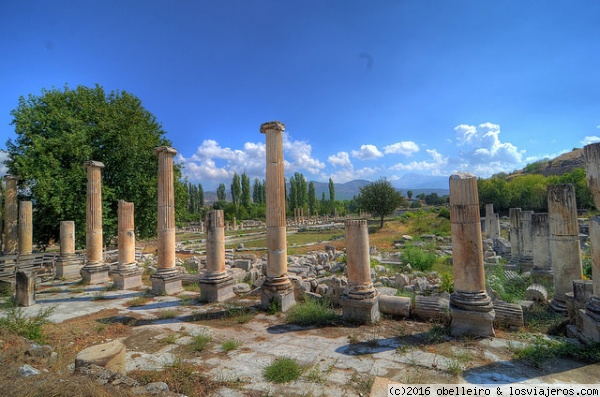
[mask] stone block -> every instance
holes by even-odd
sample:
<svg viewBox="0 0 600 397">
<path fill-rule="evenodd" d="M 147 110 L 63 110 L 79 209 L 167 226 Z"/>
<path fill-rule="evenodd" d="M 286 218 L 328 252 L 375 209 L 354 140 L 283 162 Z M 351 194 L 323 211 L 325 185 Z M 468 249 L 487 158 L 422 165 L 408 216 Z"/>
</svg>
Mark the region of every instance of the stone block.
<svg viewBox="0 0 600 397">
<path fill-rule="evenodd" d="M 443 320 L 447 320 L 449 317 L 449 301 L 447 298 L 439 296 L 429 296 L 417 295 L 415 298 L 414 311 L 413 309 L 415 315 L 424 320 L 436 319 Z"/>
<path fill-rule="evenodd" d="M 83 284 L 90 285 L 94 285 L 103 284 L 107 282 L 111 281 L 109 274 L 109 266 L 107 265 L 96 267 L 88 267 L 84 266 L 80 272 L 82 279 Z"/>
<path fill-rule="evenodd" d="M 515 304 L 509 303 L 502 301 L 495 301 L 493 302 L 495 314 L 495 318 L 494 322 L 498 325 L 502 325 L 508 327 L 510 330 L 517 331 L 524 326 L 523 309 L 519 304 Z"/>
<path fill-rule="evenodd" d="M 233 291 L 233 281 L 234 280 L 230 279 L 222 282 L 212 282 L 203 280 L 199 280 L 200 292 L 200 301 L 205 302 L 223 302 L 231 299 L 235 297 L 235 293 Z"/>
<path fill-rule="evenodd" d="M 105 368 L 115 373 L 125 374 L 126 366 L 126 346 L 120 341 L 117 340 L 106 343 L 89 347 L 78 353 L 75 362 L 75 368 L 85 367 L 94 364 Z"/>
<path fill-rule="evenodd" d="M 140 269 L 138 272 L 133 272 L 125 274 L 122 274 L 117 271 L 112 273 L 111 274 L 114 283 L 113 286 L 119 290 L 125 290 L 132 289 L 143 286 L 142 278 L 143 270 Z"/>
<path fill-rule="evenodd" d="M 495 337 L 493 326 L 495 315 L 494 311 L 482 311 L 466 310 L 460 309 L 450 304 L 450 315 L 451 319 L 450 324 L 450 334 L 453 336 L 463 336 L 467 335 L 483 337 Z"/>
<path fill-rule="evenodd" d="M 60 258 L 55 261 L 55 279 L 68 280 L 76 280 L 81 278 L 81 270 L 83 265 L 81 260 L 76 258 Z"/>
<path fill-rule="evenodd" d="M 30 306 L 35 304 L 35 274 L 30 271 L 17 271 L 16 276 L 16 295 L 15 299 L 18 306 Z"/>
<path fill-rule="evenodd" d="M 378 295 L 370 299 L 352 299 L 345 295 L 340 298 L 340 303 L 342 307 L 342 318 L 345 320 L 358 323 L 376 323 L 380 318 L 379 304 Z"/>
<path fill-rule="evenodd" d="M 581 322 L 581 327 L 578 327 L 583 335 L 587 340 L 596 342 L 600 342 L 600 322 L 596 320 L 586 312 L 586 310 L 581 309 L 579 315 Z"/>
<path fill-rule="evenodd" d="M 234 263 L 233 267 L 242 269 L 246 271 L 250 271 L 248 270 L 252 269 L 252 261 L 248 259 L 236 259 L 234 262 Z"/>
<path fill-rule="evenodd" d="M 394 296 L 380 295 L 378 303 L 380 312 L 386 314 L 403 317 L 409 317 L 411 310 L 411 298 L 407 297 Z"/>
<path fill-rule="evenodd" d="M 546 289 L 543 285 L 537 284 L 532 284 L 526 289 L 525 294 L 525 299 L 528 300 L 546 304 L 545 303 L 548 301 L 548 293 Z"/>
<path fill-rule="evenodd" d="M 264 309 L 268 309 L 274 301 L 279 307 L 280 307 L 281 311 L 285 313 L 294 306 L 296 303 L 293 287 L 287 290 L 281 291 L 273 291 L 269 289 L 263 288 L 261 290 L 261 307 Z"/>
<path fill-rule="evenodd" d="M 178 277 L 168 278 L 151 277 L 152 286 L 151 293 L 154 295 L 170 295 L 178 293 L 183 291 L 182 279 Z"/>
</svg>

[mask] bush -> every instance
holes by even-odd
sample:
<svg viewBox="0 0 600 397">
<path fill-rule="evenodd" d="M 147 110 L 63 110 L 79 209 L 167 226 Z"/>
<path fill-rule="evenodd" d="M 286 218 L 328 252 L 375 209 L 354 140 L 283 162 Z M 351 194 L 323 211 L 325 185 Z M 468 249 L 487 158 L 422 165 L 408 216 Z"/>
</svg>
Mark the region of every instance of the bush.
<svg viewBox="0 0 600 397">
<path fill-rule="evenodd" d="M 402 253 L 402 258 L 405 263 L 410 263 L 411 267 L 418 270 L 422 271 L 426 271 L 431 270 L 436 260 L 436 256 L 433 252 L 428 252 L 419 247 L 413 246 L 406 246 Z"/>
<path fill-rule="evenodd" d="M 44 343 L 45 339 L 45 335 L 43 333 L 42 326 L 49 323 L 48 318 L 55 309 L 56 306 L 41 308 L 35 316 L 31 317 L 26 317 L 22 308 L 13 304 L 6 308 L 4 316 L 0 318 L 0 327 L 33 341 L 40 343 Z"/>
<path fill-rule="evenodd" d="M 321 326 L 326 325 L 332 325 L 338 323 L 340 320 L 339 316 L 328 301 L 324 301 L 308 298 L 304 302 L 298 303 L 291 308 L 287 313 L 287 322 L 290 323 L 302 325 L 317 325 Z"/>
<path fill-rule="evenodd" d="M 193 350 L 200 352 L 204 350 L 208 344 L 212 341 L 212 337 L 211 335 L 203 334 L 199 334 L 195 336 L 194 335 L 192 342 L 192 346 Z"/>
</svg>

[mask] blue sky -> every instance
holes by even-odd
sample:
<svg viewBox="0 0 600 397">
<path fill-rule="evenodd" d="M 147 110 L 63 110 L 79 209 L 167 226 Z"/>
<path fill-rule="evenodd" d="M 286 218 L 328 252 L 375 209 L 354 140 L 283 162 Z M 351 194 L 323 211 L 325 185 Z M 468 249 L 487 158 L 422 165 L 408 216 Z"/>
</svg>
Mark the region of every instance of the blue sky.
<svg viewBox="0 0 600 397">
<path fill-rule="evenodd" d="M 99 84 L 107 90 L 124 90 L 138 96 L 163 125 L 189 180 L 212 190 L 222 181 L 228 186 L 234 172 L 264 178 L 264 136 L 258 132 L 261 123 L 278 119 L 286 125 L 285 143 L 286 175 L 301 171 L 307 180 L 344 182 L 355 179 L 375 180 L 383 176 L 394 182 L 407 173 L 448 175 L 455 171 L 468 171 L 482 177 L 521 168 L 526 164 L 600 139 L 600 1 L 431 0 L 333 1 L 286 0 L 160 1 L 143 0 L 63 1 L 5 1 L 0 8 L 0 149 L 5 148 L 6 139 L 15 137 L 10 114 L 20 95 L 40 94 L 42 88 Z"/>
</svg>

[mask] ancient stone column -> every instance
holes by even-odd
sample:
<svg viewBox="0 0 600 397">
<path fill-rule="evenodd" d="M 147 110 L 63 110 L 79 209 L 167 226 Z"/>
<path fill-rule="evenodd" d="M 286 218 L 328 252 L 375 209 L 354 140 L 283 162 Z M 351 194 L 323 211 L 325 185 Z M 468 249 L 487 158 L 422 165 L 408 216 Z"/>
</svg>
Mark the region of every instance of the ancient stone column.
<svg viewBox="0 0 600 397">
<path fill-rule="evenodd" d="M 13 255 L 17 254 L 18 246 L 18 213 L 17 190 L 17 177 L 9 175 L 5 175 L 5 193 L 4 234 L 4 250 L 6 255 Z"/>
<path fill-rule="evenodd" d="M 233 217 L 232 226 L 233 230 L 236 231 L 238 229 L 237 224 L 237 218 L 235 217 Z"/>
<path fill-rule="evenodd" d="M 453 258 L 454 290 L 450 298 L 450 331 L 452 335 L 459 335 L 494 336 L 493 322 L 495 314 L 491 300 L 486 292 L 481 228 L 478 197 L 477 182 L 475 175 L 469 173 L 461 172 L 450 176 L 450 212 Z"/>
<path fill-rule="evenodd" d="M 285 189 L 282 134 L 285 128 L 284 124 L 277 121 L 262 124 L 259 131 L 266 135 L 266 207 L 267 247 L 268 253 L 266 279 L 261 288 L 261 305 L 267 309 L 273 302 L 285 312 L 295 304 L 293 288 L 287 274 L 287 249 L 286 226 Z"/>
<path fill-rule="evenodd" d="M 378 321 L 380 317 L 378 301 L 378 294 L 372 283 L 370 272 L 370 254 L 367 220 L 346 220 L 345 225 L 346 247 L 348 283 L 340 300 L 343 312 L 343 318 L 352 321 L 364 323 Z"/>
<path fill-rule="evenodd" d="M 596 341 L 600 341 L 600 217 L 596 216 L 589 220 L 589 236 L 591 249 L 592 269 L 593 294 L 586 304 L 585 311 L 581 314 L 582 322 L 581 331 L 586 338 Z M 596 208 L 600 208 L 600 143 L 596 143 L 584 146 L 584 153 L 587 184 L 593 196 Z"/>
<path fill-rule="evenodd" d="M 547 213 L 533 213 L 532 218 L 533 250 L 533 267 L 531 271 L 531 275 L 535 282 L 539 282 L 546 280 L 552 282 L 553 278 L 552 266 L 550 250 L 550 237 L 549 218 Z"/>
<path fill-rule="evenodd" d="M 579 280 L 583 278 L 580 248 L 579 229 L 574 185 L 570 184 L 559 184 L 548 186 L 548 200 L 551 256 L 554 278 L 555 294 L 550 306 L 556 311 L 563 313 L 567 312 L 565 300 L 565 294 L 573 290 L 573 280 Z"/>
<path fill-rule="evenodd" d="M 532 221 L 533 211 L 522 211 L 520 217 L 520 221 L 521 255 L 519 263 L 521 272 L 527 272 L 531 270 L 533 266 L 533 240 Z"/>
<path fill-rule="evenodd" d="M 486 236 L 491 239 L 495 239 L 500 237 L 500 231 L 498 215 L 494 213 L 493 204 L 485 204 L 486 215 L 485 219 L 486 229 Z"/>
<path fill-rule="evenodd" d="M 60 255 L 55 263 L 56 279 L 72 280 L 80 278 L 80 272 L 82 265 L 82 261 L 75 253 L 75 225 L 74 221 L 61 221 L 60 226 Z"/>
<path fill-rule="evenodd" d="M 142 278 L 143 270 L 139 267 L 135 257 L 135 237 L 134 214 L 134 203 L 119 200 L 118 205 L 118 264 L 116 269 L 111 272 L 115 287 L 120 290 L 130 289 L 143 286 Z"/>
<path fill-rule="evenodd" d="M 20 270 L 16 274 L 16 286 L 15 303 L 20 306 L 30 306 L 35 304 L 35 281 L 36 277 L 34 272 L 30 270 L 26 271 Z"/>
<path fill-rule="evenodd" d="M 200 300 L 206 302 L 222 302 L 230 299 L 234 297 L 233 286 L 233 279 L 227 272 L 225 266 L 225 244 L 224 215 L 222 210 L 212 210 L 207 212 L 206 217 L 206 265 L 207 269 L 205 275 L 199 280 L 200 290 Z"/>
<path fill-rule="evenodd" d="M 18 243 L 19 259 L 21 259 L 32 254 L 33 237 L 32 212 L 32 201 L 20 201 L 19 206 L 19 212 L 18 235 L 19 233 Z"/>
<path fill-rule="evenodd" d="M 109 266 L 103 262 L 103 241 L 102 218 L 102 195 L 101 170 L 105 167 L 103 163 L 95 161 L 88 161 L 84 163 L 87 169 L 87 186 L 86 219 L 86 262 L 84 266 L 81 270 L 82 281 L 86 284 L 100 284 L 110 281 L 109 274 Z"/>
<path fill-rule="evenodd" d="M 151 276 L 152 286 L 152 293 L 157 295 L 177 293 L 183 290 L 182 283 L 179 272 L 176 268 L 176 236 L 175 213 L 174 179 L 173 166 L 173 157 L 177 154 L 176 150 L 170 147 L 163 146 L 155 148 L 155 152 L 158 156 L 158 267 L 157 271 Z"/>
<path fill-rule="evenodd" d="M 508 267 L 518 269 L 521 255 L 521 241 L 520 232 L 521 224 L 520 220 L 522 211 L 521 208 L 509 208 L 510 228 L 510 235 L 509 237 L 511 245 L 511 255 L 510 259 L 508 263 Z"/>
</svg>

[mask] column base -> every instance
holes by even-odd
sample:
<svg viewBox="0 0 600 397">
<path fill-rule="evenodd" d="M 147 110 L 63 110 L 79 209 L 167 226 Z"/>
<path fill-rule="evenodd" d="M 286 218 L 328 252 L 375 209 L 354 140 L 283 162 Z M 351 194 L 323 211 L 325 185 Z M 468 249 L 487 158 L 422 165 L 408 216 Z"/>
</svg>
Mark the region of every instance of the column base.
<svg viewBox="0 0 600 397">
<path fill-rule="evenodd" d="M 495 317 L 495 312 L 490 297 L 484 292 L 474 293 L 454 292 L 450 298 L 450 335 L 457 336 L 471 335 L 483 337 L 494 337 L 495 335 L 493 324 Z"/>
<path fill-rule="evenodd" d="M 173 269 L 160 269 L 151 276 L 152 287 L 151 292 L 154 295 L 169 295 L 178 293 L 183 291 L 182 281 L 177 270 Z"/>
<path fill-rule="evenodd" d="M 520 271 L 521 273 L 530 272 L 533 268 L 533 258 L 531 257 L 532 258 L 526 257 L 528 258 L 522 258 L 520 264 Z"/>
<path fill-rule="evenodd" d="M 59 258 L 55 263 L 55 279 L 74 280 L 81 278 L 82 260 L 75 258 Z"/>
<path fill-rule="evenodd" d="M 129 270 L 125 271 L 118 269 L 109 273 L 112 278 L 114 283 L 113 286 L 119 290 L 123 290 L 132 289 L 143 286 L 142 278 L 143 270 L 138 268 L 139 269 Z"/>
<path fill-rule="evenodd" d="M 347 321 L 358 323 L 374 323 L 380 320 L 379 299 L 379 294 L 375 294 L 374 298 L 362 299 L 354 299 L 347 295 L 343 295 L 340 299 L 340 303 L 342 307 L 342 318 Z"/>
<path fill-rule="evenodd" d="M 261 288 L 261 307 L 264 309 L 269 309 L 271 305 L 275 302 L 282 312 L 286 312 L 296 304 L 294 293 L 294 289 L 290 281 L 286 275 L 281 277 L 267 278 Z"/>
<path fill-rule="evenodd" d="M 235 293 L 233 291 L 233 279 L 230 277 L 220 280 L 200 279 L 198 283 L 200 287 L 200 301 L 205 302 L 223 302 L 231 299 L 235 297 Z"/>
<path fill-rule="evenodd" d="M 567 315 L 568 313 L 566 302 L 565 300 L 557 299 L 556 296 L 550 301 L 549 307 L 554 311 L 561 314 Z"/>
<path fill-rule="evenodd" d="M 92 285 L 102 284 L 111 281 L 109 274 L 110 266 L 103 263 L 101 264 L 96 264 L 88 266 L 88 264 L 84 265 L 80 272 L 82 279 L 83 284 Z"/>
<path fill-rule="evenodd" d="M 580 315 L 582 326 L 580 330 L 585 339 L 589 341 L 600 342 L 600 318 L 597 314 L 592 312 L 588 310 L 580 309 Z"/>
</svg>

